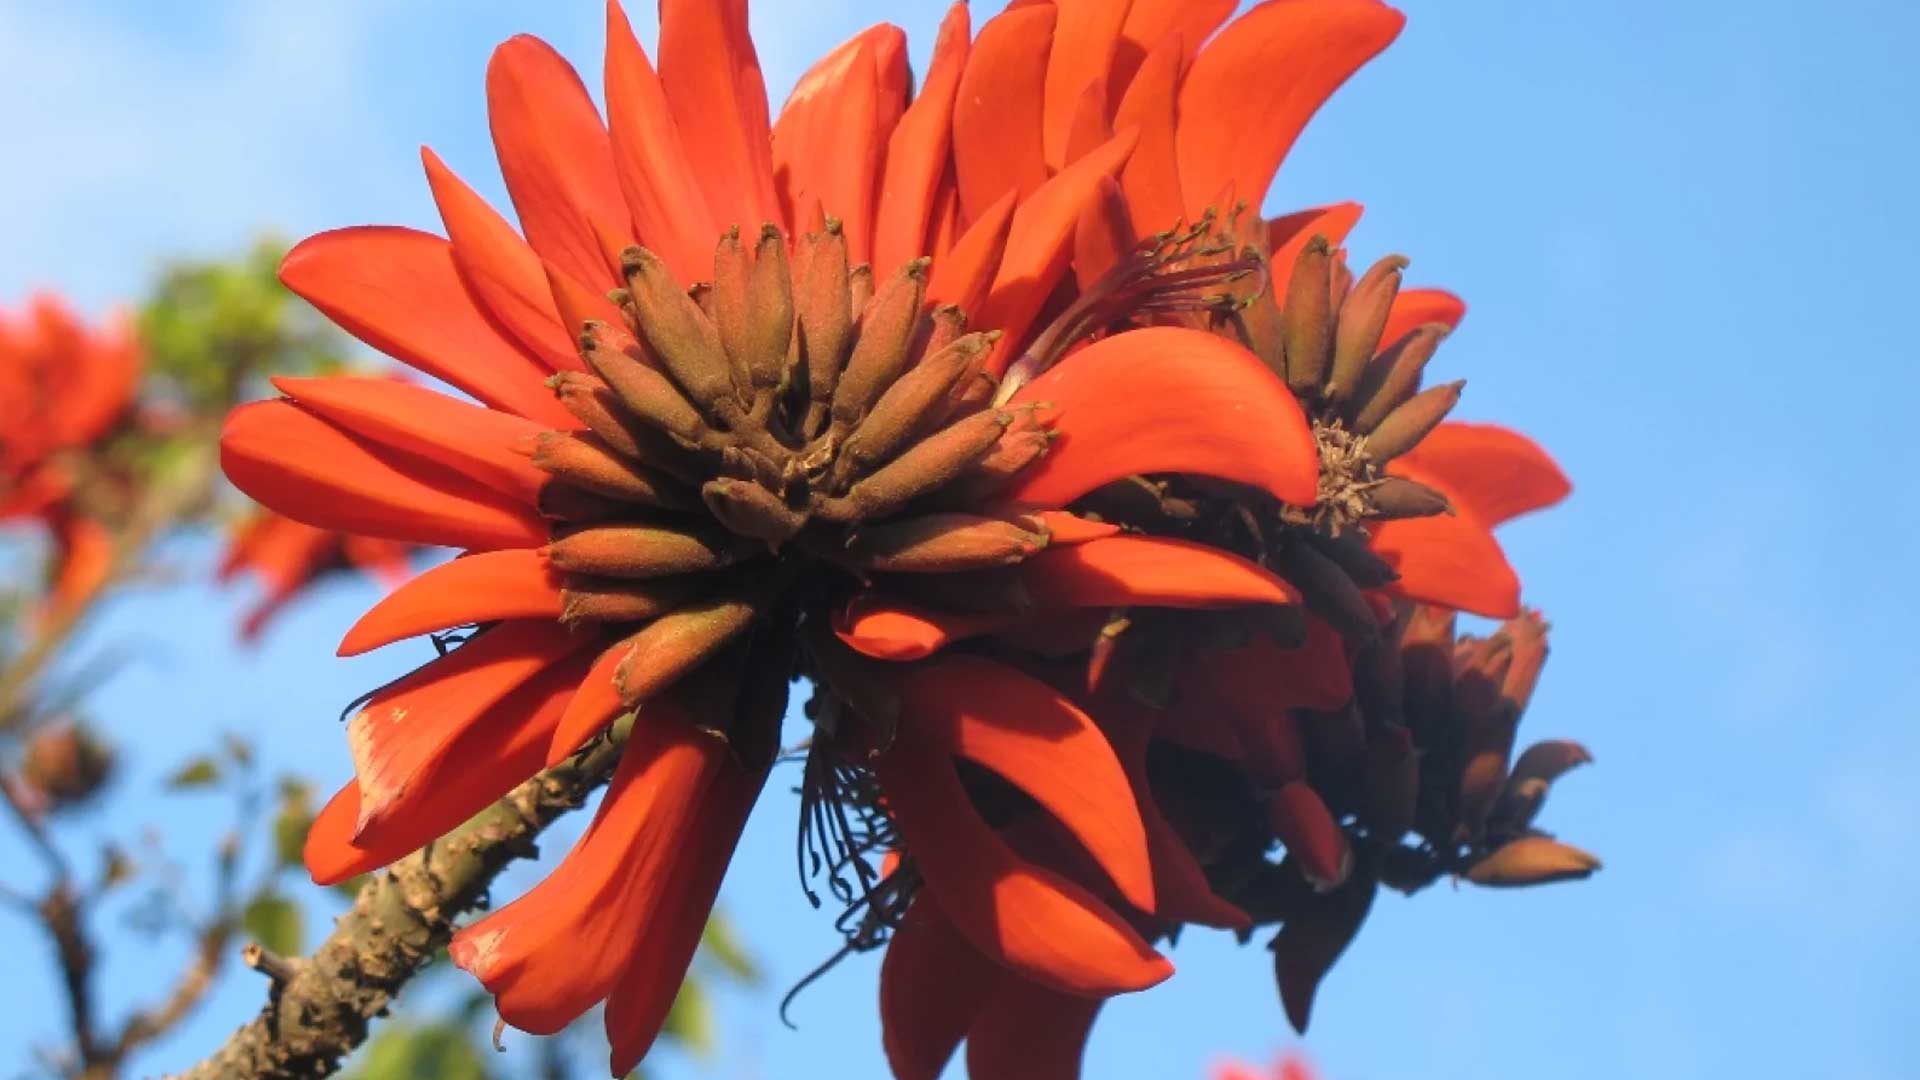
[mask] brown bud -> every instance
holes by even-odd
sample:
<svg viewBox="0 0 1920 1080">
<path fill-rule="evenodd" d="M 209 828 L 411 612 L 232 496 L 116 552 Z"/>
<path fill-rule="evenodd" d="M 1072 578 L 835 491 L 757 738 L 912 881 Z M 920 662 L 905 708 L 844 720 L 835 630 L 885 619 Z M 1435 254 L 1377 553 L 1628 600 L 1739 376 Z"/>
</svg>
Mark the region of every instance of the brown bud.
<svg viewBox="0 0 1920 1080">
<path fill-rule="evenodd" d="M 618 520 L 631 514 L 634 507 L 627 502 L 580 488 L 571 483 L 555 478 L 543 483 L 536 497 L 536 508 L 542 516 L 552 521 L 579 524 L 594 524 Z"/>
<path fill-rule="evenodd" d="M 1363 643 L 1377 639 L 1380 627 L 1373 610 L 1358 585 L 1337 563 L 1311 543 L 1295 542 L 1286 544 L 1279 553 L 1278 564 L 1280 574 L 1299 589 L 1309 609 L 1324 618 L 1349 639 Z"/>
<path fill-rule="evenodd" d="M 921 573 L 945 573 L 1018 563 L 1042 550 L 1049 538 L 1037 521 L 1018 522 L 960 513 L 935 513 L 861 529 L 849 540 L 847 554 L 859 564 L 878 571 Z"/>
<path fill-rule="evenodd" d="M 843 233 L 837 222 L 830 222 L 824 232 L 805 235 L 795 251 L 794 292 L 800 359 L 807 372 L 810 400 L 821 418 L 831 401 L 853 330 L 847 251 Z"/>
<path fill-rule="evenodd" d="M 991 452 L 1012 420 L 1012 414 L 997 410 L 979 413 L 959 421 L 914 445 L 901 455 L 854 485 L 841 500 L 830 500 L 820 510 L 830 520 L 851 521 L 881 519 L 905 507 L 911 501 L 955 480 L 967 467 Z"/>
<path fill-rule="evenodd" d="M 685 482 L 700 483 L 710 474 L 693 453 L 668 436 L 633 419 L 609 386 L 596 376 L 578 372 L 563 372 L 548 380 L 564 407 L 579 420 L 612 451 Z"/>
<path fill-rule="evenodd" d="M 1420 762 L 1410 734 L 1403 726 L 1382 724 L 1372 728 L 1367 739 L 1364 816 L 1374 837 L 1396 840 L 1412 828 L 1418 798 Z"/>
<path fill-rule="evenodd" d="M 1586 878 L 1602 867 L 1600 860 L 1591 854 L 1548 837 L 1535 835 L 1519 838 L 1504 845 L 1474 864 L 1466 874 L 1468 880 L 1478 885 L 1512 887 Z"/>
<path fill-rule="evenodd" d="M 1489 638 L 1470 654 L 1467 667 L 1456 679 L 1453 696 L 1456 730 L 1460 735 L 1462 749 L 1456 835 L 1463 838 L 1479 835 L 1506 779 L 1507 765 L 1519 711 L 1502 696 L 1501 688 L 1512 662 L 1512 651 L 1501 641 Z"/>
<path fill-rule="evenodd" d="M 912 260 L 892 275 L 860 316 L 858 335 L 833 396 L 831 415 L 835 428 L 846 429 L 856 423 L 904 371 L 910 358 L 909 347 L 920 323 L 929 259 Z"/>
<path fill-rule="evenodd" d="M 1450 330 L 1446 324 L 1437 322 L 1422 325 L 1409 332 L 1369 362 L 1349 407 L 1353 430 L 1363 434 L 1370 432 L 1391 412 L 1417 391 L 1425 368 Z"/>
<path fill-rule="evenodd" d="M 1341 568 L 1358 587 L 1364 590 L 1381 588 L 1397 580 L 1399 576 L 1393 566 L 1371 550 L 1359 534 L 1348 530 L 1341 535 L 1331 537 L 1318 534 L 1308 534 L 1307 541 Z"/>
<path fill-rule="evenodd" d="M 1329 279 L 1332 256 L 1325 237 L 1316 235 L 1303 248 L 1295 263 L 1282 310 L 1282 318 L 1288 383 L 1298 397 L 1307 398 L 1318 394 L 1328 371 L 1332 338 L 1329 296 Z"/>
<path fill-rule="evenodd" d="M 1553 783 L 1568 770 L 1593 760 L 1585 748 L 1574 742 L 1561 740 L 1536 743 L 1523 752 L 1513 766 L 1489 817 L 1489 831 L 1511 833 L 1528 827 L 1544 804 Z"/>
<path fill-rule="evenodd" d="M 1517 783 L 1537 779 L 1553 782 L 1570 770 L 1581 765 L 1591 763 L 1594 759 L 1584 746 L 1571 740 L 1548 740 L 1531 744 L 1517 759 L 1512 770 L 1512 780 Z"/>
<path fill-rule="evenodd" d="M 1427 389 L 1396 408 L 1368 435 L 1365 445 L 1370 456 L 1377 462 L 1385 462 L 1413 448 L 1444 420 L 1458 402 L 1465 383 L 1461 380 Z"/>
<path fill-rule="evenodd" d="M 632 581 L 570 574 L 563 592 L 562 620 L 570 624 L 586 621 L 605 623 L 634 622 L 659 616 L 680 606 L 694 591 L 695 583 L 685 578 L 670 578 L 645 581 Z"/>
<path fill-rule="evenodd" d="M 626 658 L 616 667 L 615 682 L 623 703 L 630 706 L 648 699 L 694 669 L 750 627 L 756 613 L 756 605 L 746 597 L 737 595 L 693 603 L 655 619 L 626 640 Z"/>
<path fill-rule="evenodd" d="M 114 762 L 112 750 L 84 727 L 70 723 L 40 729 L 27 739 L 20 765 L 20 779 L 53 811 L 82 804 L 97 793 L 110 776 Z"/>
<path fill-rule="evenodd" d="M 952 387 L 987 355 L 1000 336 L 997 332 L 967 335 L 921 361 L 892 384 L 845 439 L 839 459 L 860 472 L 867 472 L 896 454 L 944 404 Z"/>
<path fill-rule="evenodd" d="M 673 380 L 706 415 L 721 419 L 738 414 L 738 403 L 728 360 L 715 326 L 660 259 L 645 248 L 632 247 L 621 253 L 621 262 L 636 311 L 641 336 Z"/>
<path fill-rule="evenodd" d="M 632 579 L 644 579 L 711 570 L 734 564 L 741 552 L 737 540 L 709 531 L 685 531 L 651 525 L 625 524 L 598 526 L 577 530 L 552 542 L 547 549 L 553 566 L 569 572 Z"/>
<path fill-rule="evenodd" d="M 1342 304 L 1337 322 L 1332 370 L 1326 390 L 1327 401 L 1336 404 L 1345 401 L 1357 388 L 1366 369 L 1379 350 L 1380 341 L 1402 282 L 1403 271 L 1409 264 L 1406 258 L 1394 255 L 1376 262 L 1361 278 Z"/>
<path fill-rule="evenodd" d="M 1286 373 L 1284 331 L 1279 299 L 1269 289 L 1222 316 L 1234 335 L 1271 370 L 1284 379 Z"/>
<path fill-rule="evenodd" d="M 1548 655 L 1547 625 L 1538 612 L 1529 610 L 1503 624 L 1501 632 L 1511 643 L 1513 661 L 1502 687 L 1503 696 L 1519 711 L 1523 711 L 1529 703 Z"/>
<path fill-rule="evenodd" d="M 1423 484 L 1400 477 L 1388 477 L 1366 492 L 1370 517 L 1386 520 L 1426 517 L 1453 512 L 1451 505 L 1445 495 Z"/>
<path fill-rule="evenodd" d="M 1314 898 L 1288 919 L 1269 946 L 1275 954 L 1276 977 L 1285 1011 L 1296 1032 L 1306 1033 L 1317 988 L 1364 922 L 1377 888 L 1371 873 L 1363 870 L 1352 875 L 1344 886 Z"/>
<path fill-rule="evenodd" d="M 713 516 L 733 534 L 758 539 L 775 551 L 804 527 L 807 519 L 805 513 L 793 508 L 771 490 L 755 482 L 724 478 L 708 481 L 702 488 L 702 497 Z"/>
<path fill-rule="evenodd" d="M 784 238 L 777 225 L 765 225 L 751 252 L 741 243 L 736 229 L 721 241 L 715 257 L 714 308 L 719 336 L 732 364 L 736 382 L 749 387 L 757 397 L 780 386 L 793 333 L 794 300 Z"/>
<path fill-rule="evenodd" d="M 541 432 L 533 441 L 531 459 L 536 466 L 573 486 L 626 502 L 660 509 L 686 509 L 693 505 L 689 494 L 667 477 L 640 466 L 632 459 L 616 453 L 596 435 L 583 432 Z"/>
<path fill-rule="evenodd" d="M 699 411 L 683 397 L 673 383 L 665 374 L 629 355 L 604 347 L 596 330 L 600 324 L 589 323 L 587 335 L 590 343 L 585 352 L 586 363 L 608 386 L 626 410 L 636 418 L 690 446 L 698 446 L 711 440 L 714 435 Z"/>
</svg>

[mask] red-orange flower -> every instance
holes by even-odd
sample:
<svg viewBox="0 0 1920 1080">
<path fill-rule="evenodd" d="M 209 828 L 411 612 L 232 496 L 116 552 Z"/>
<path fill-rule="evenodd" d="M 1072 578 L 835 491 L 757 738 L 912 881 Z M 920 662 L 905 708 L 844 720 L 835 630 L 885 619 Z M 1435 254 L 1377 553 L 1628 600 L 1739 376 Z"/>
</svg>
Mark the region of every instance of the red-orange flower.
<svg viewBox="0 0 1920 1080">
<path fill-rule="evenodd" d="M 1271 1070 L 1264 1070 L 1239 1062 L 1225 1062 L 1215 1068 L 1212 1080 L 1317 1080 L 1318 1073 L 1299 1055 L 1289 1054 L 1282 1057 Z"/>
<path fill-rule="evenodd" d="M 519 233 L 428 151 L 425 170 L 449 237 L 381 226 L 322 233 L 289 254 L 282 280 L 361 339 L 478 401 L 374 379 L 280 379 L 282 399 L 236 410 L 222 439 L 227 475 L 269 508 L 320 529 L 467 552 L 394 592 L 347 633 L 344 653 L 473 624 L 464 645 L 373 696 L 348 727 L 357 775 L 320 813 L 306 851 L 315 878 L 333 881 L 390 862 L 637 713 L 612 786 L 581 843 L 545 883 L 455 936 L 452 957 L 488 985 L 508 1023 L 551 1032 L 603 1000 L 618 1075 L 650 1047 L 768 768 L 793 678 L 814 684 L 800 836 L 803 869 L 848 906 L 849 947 L 952 957 L 973 1005 L 926 1005 L 890 951 L 889 1053 L 900 1076 L 931 1075 L 966 1035 L 977 1076 L 1070 1075 L 1099 1000 L 1167 977 L 1150 939 L 1181 921 L 1240 927 L 1253 920 L 1209 883 L 1214 854 L 1151 776 L 1163 724 L 1128 702 L 1146 679 L 1321 708 L 1356 648 L 1383 634 L 1375 605 L 1396 596 L 1509 614 L 1518 588 L 1489 531 L 1496 520 L 1563 495 L 1559 472 L 1525 440 L 1441 435 L 1456 390 L 1419 392 L 1420 370 L 1459 305 L 1443 294 L 1402 292 L 1392 259 L 1355 282 L 1332 247 L 1358 215 L 1351 205 L 1260 223 L 1246 214 L 1318 102 L 1397 33 L 1401 16 L 1374 0 L 1271 0 L 1224 27 L 1231 2 L 1020 2 L 970 36 L 967 7 L 952 8 L 919 91 L 911 95 L 901 32 L 876 26 L 809 70 L 776 120 L 770 116 L 741 0 L 663 0 L 657 71 L 616 6 L 609 8 L 604 125 L 571 67 L 531 37 L 502 45 L 487 73 L 493 132 Z M 1313 790 L 1281 780 L 1276 828 L 1337 872 L 1345 861 L 1322 827 L 1285 831 L 1313 812 Z M 1176 642 L 1183 626 L 1241 635 L 1212 674 Z M 1489 455 L 1509 463 L 1506 483 L 1478 483 Z"/>
<path fill-rule="evenodd" d="M 316 528 L 280 514 L 262 510 L 252 513 L 235 527 L 218 569 L 218 580 L 229 581 L 243 573 L 259 578 L 265 593 L 243 618 L 240 636 L 249 642 L 258 638 L 267 622 L 302 592 L 329 576 L 342 571 L 366 572 L 389 585 L 397 585 L 409 575 L 408 544 Z"/>
<path fill-rule="evenodd" d="M 105 528 L 72 499 L 76 482 L 73 457 L 110 434 L 129 408 L 141 368 L 141 355 L 129 324 L 118 318 L 99 328 L 86 326 L 54 296 L 35 297 L 20 314 L 0 313 L 0 521 L 37 520 L 45 526 L 55 544 L 47 611 L 68 607 L 94 592 L 111 568 L 111 542 Z"/>
</svg>

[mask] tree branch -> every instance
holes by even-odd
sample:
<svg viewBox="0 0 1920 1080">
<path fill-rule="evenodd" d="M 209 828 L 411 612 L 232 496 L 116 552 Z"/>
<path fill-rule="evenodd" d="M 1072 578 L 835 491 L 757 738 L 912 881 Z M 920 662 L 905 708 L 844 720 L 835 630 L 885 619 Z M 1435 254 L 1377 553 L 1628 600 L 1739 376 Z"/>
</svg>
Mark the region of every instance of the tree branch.
<svg viewBox="0 0 1920 1080">
<path fill-rule="evenodd" d="M 491 882 L 514 860 L 534 854 L 532 841 L 552 822 L 576 806 L 610 776 L 625 740 L 624 727 L 569 761 L 536 775 L 461 827 L 382 872 L 361 889 L 352 907 L 310 957 L 285 961 L 260 1014 L 202 1062 L 177 1075 L 179 1080 L 250 1080 L 254 1078 L 312 1079 L 333 1074 L 342 1058 L 366 1040 L 371 1019 L 384 1013 L 396 993 L 450 940 L 456 917 L 483 906 Z"/>
</svg>

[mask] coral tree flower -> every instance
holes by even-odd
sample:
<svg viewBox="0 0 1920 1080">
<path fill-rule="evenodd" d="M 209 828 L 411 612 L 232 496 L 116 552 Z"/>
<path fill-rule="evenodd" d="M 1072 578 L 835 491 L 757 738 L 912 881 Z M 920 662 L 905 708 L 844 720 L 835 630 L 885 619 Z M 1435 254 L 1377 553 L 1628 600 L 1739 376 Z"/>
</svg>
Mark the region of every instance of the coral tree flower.
<svg viewBox="0 0 1920 1080">
<path fill-rule="evenodd" d="M 256 641 L 269 621 L 303 592 L 332 575 L 345 571 L 364 572 L 391 586 L 403 582 L 410 574 L 408 545 L 394 541 L 320 529 L 264 509 L 251 514 L 234 529 L 217 572 L 223 583 L 246 573 L 259 579 L 266 592 L 242 619 L 241 636 L 244 641 Z"/>
<path fill-rule="evenodd" d="M 880 894 L 864 855 L 898 843 L 914 854 L 911 875 L 983 957 L 1049 993 L 1091 997 L 1153 985 L 1172 969 L 1110 902 L 1154 908 L 1147 844 L 1124 769 L 1092 719 L 1051 685 L 979 654 L 908 667 L 878 662 L 847 645 L 849 603 L 868 590 L 1028 612 L 1037 626 L 1120 605 L 1195 609 L 1295 603 L 1293 587 L 1243 556 L 1181 540 L 1126 535 L 1063 510 L 1086 493 L 1141 472 L 1196 476 L 1300 507 L 1313 503 L 1320 466 L 1301 406 L 1253 353 L 1192 326 L 1143 326 L 1086 344 L 1016 393 L 997 376 L 1043 338 L 1063 354 L 1088 336 L 1061 334 L 1042 309 L 1068 276 L 1076 225 L 1116 182 L 1139 138 L 1135 130 L 1078 141 L 1032 175 L 979 173 L 988 157 L 954 112 L 972 63 L 965 6 L 955 6 L 920 91 L 909 100 L 900 32 L 878 27 L 822 61 L 772 123 L 741 4 L 666 0 L 656 71 L 616 7 L 609 12 L 605 125 L 570 68 L 540 41 L 518 37 L 497 51 L 486 80 L 496 143 L 520 234 L 429 152 L 425 165 L 449 238 L 401 228 L 352 228 L 309 238 L 285 260 L 283 280 L 353 334 L 476 400 L 376 379 L 284 379 L 281 399 L 236 410 L 222 437 L 227 475 L 267 507 L 317 528 L 467 552 L 396 591 L 348 632 L 346 653 L 463 625 L 483 628 L 454 652 L 375 694 L 348 727 L 357 776 L 320 814 L 306 848 L 310 871 L 329 882 L 385 864 L 457 824 L 545 764 L 567 757 L 634 710 L 633 734 L 593 825 L 547 882 L 456 936 L 452 955 L 494 991 L 503 1018 L 530 1031 L 553 1031 L 603 999 L 618 1075 L 652 1044 L 772 756 L 791 678 L 806 674 L 819 686 L 806 841 L 837 889 Z M 1006 841 L 971 790 L 986 777 L 1046 812 L 1088 855 L 1096 888 Z M 1133 282 L 1143 315 L 1197 308 L 1239 269 L 1202 267 Z"/>
<path fill-rule="evenodd" d="M 1301 1056 L 1289 1054 L 1282 1057 L 1271 1070 L 1263 1070 L 1243 1063 L 1229 1062 L 1221 1064 L 1213 1071 L 1213 1080 L 1318 1080 L 1319 1075 Z"/>
<path fill-rule="evenodd" d="M 40 295 L 15 315 L 0 311 L 0 521 L 35 521 L 46 527 L 55 547 L 48 611 L 79 603 L 104 580 L 110 568 L 112 543 L 107 531 L 76 499 L 76 457 L 112 434 L 130 409 L 142 366 L 141 355 L 129 321 L 119 317 L 99 328 L 87 326 L 57 298 Z"/>
</svg>

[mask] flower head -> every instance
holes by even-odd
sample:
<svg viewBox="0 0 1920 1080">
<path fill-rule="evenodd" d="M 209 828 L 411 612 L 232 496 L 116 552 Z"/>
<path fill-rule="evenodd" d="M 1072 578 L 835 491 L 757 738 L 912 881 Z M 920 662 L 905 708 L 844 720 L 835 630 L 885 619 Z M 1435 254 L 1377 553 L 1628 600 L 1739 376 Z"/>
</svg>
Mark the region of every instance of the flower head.
<svg viewBox="0 0 1920 1080">
<path fill-rule="evenodd" d="M 497 50 L 486 80 L 495 140 L 519 233 L 428 152 L 425 169 L 449 236 L 370 226 L 314 236 L 289 254 L 281 277 L 348 331 L 473 399 L 377 379 L 280 379 L 283 398 L 235 411 L 222 438 L 227 475 L 269 508 L 321 529 L 466 552 L 395 591 L 348 631 L 344 653 L 470 626 L 458 648 L 371 696 L 348 726 L 357 775 L 319 815 L 306 850 L 315 877 L 337 881 L 402 856 L 632 716 L 630 739 L 592 826 L 553 876 L 454 938 L 452 957 L 488 985 L 508 1023 L 552 1032 L 603 1000 L 618 1075 L 650 1047 L 772 760 L 792 681 L 812 685 L 799 852 L 803 873 L 844 905 L 848 950 L 890 945 L 883 988 L 889 1055 L 901 1077 L 936 1074 L 964 1036 L 976 1075 L 1066 1075 L 1103 996 L 1153 985 L 1172 971 L 1150 940 L 1184 920 L 1241 928 L 1253 921 L 1209 880 L 1222 855 L 1158 799 L 1159 690 L 1211 685 L 1197 646 L 1215 644 L 1311 677 L 1259 709 L 1344 708 L 1350 653 L 1389 636 L 1375 606 L 1413 598 L 1510 615 L 1518 587 L 1488 532 L 1496 516 L 1553 501 L 1539 478 L 1558 471 L 1524 440 L 1504 446 L 1531 489 L 1486 480 L 1484 446 L 1440 437 L 1451 396 L 1416 391 L 1441 298 L 1398 289 L 1398 262 L 1353 282 L 1328 244 L 1357 208 L 1257 224 L 1247 213 L 1317 103 L 1397 32 L 1400 15 L 1373 0 L 1274 0 L 1225 25 L 1232 3 L 1019 3 L 970 36 L 967 7 L 954 5 L 917 93 L 911 93 L 899 30 L 876 26 L 816 64 L 772 118 L 740 0 L 663 0 L 657 70 L 615 6 L 609 9 L 604 125 L 572 69 L 540 41 L 518 37 Z M 1229 753 L 1220 766 L 1240 778 L 1263 759 Z"/>
</svg>

